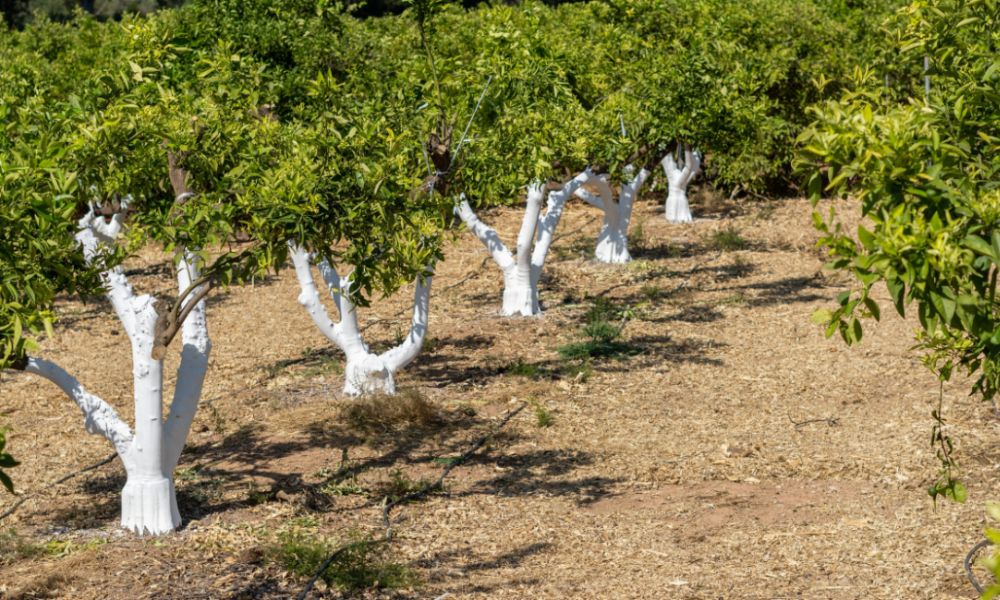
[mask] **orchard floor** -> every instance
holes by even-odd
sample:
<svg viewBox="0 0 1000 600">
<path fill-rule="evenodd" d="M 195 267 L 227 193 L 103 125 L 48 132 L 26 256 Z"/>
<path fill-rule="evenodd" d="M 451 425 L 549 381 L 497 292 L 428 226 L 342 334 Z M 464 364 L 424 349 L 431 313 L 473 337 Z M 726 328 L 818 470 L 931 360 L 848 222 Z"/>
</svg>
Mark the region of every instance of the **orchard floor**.
<svg viewBox="0 0 1000 600">
<path fill-rule="evenodd" d="M 939 468 L 929 441 L 939 386 L 911 352 L 914 324 L 885 307 L 882 323 L 869 325 L 860 347 L 825 339 L 809 314 L 831 303 L 846 282 L 822 272 L 807 201 L 795 200 L 719 208 L 690 226 L 669 225 L 654 198 L 636 206 L 634 262 L 621 268 L 595 264 L 588 257 L 600 223 L 596 212 L 578 203 L 568 207 L 541 283 L 544 318 L 504 319 L 497 316 L 502 278 L 479 243 L 465 232 L 451 244 L 433 285 L 429 343 L 398 383 L 429 400 L 440 416 L 434 423 L 371 432 L 350 425 L 343 412 L 341 363 L 298 304 L 293 273 L 214 297 L 208 314 L 215 347 L 205 393 L 177 478 L 184 528 L 163 538 L 141 539 L 115 528 L 123 471 L 117 461 L 53 487 L 51 481 L 109 455 L 109 444 L 85 432 L 79 411 L 53 385 L 26 375 L 4 375 L 0 388 L 4 423 L 13 427 L 8 448 L 24 462 L 12 472 L 27 501 L 1 524 L 0 598 L 289 598 L 306 582 L 274 561 L 274 547 L 291 536 L 334 543 L 380 532 L 383 495 L 436 477 L 443 465 L 523 401 L 532 403 L 465 465 L 453 470 L 442 492 L 394 511 L 396 537 L 382 558 L 407 567 L 411 581 L 402 588 L 363 592 L 365 598 L 615 599 L 974 598 L 961 568 L 965 552 L 982 537 L 985 501 L 1000 498 L 1000 421 L 989 404 L 966 397 L 967 380 L 944 387 L 945 412 L 970 498 L 966 504 L 932 503 L 925 490 Z M 59 331 L 43 350 L 131 419 L 129 349 L 107 306 L 66 301 Z M 592 295 L 606 297 L 635 313 L 622 338 L 642 352 L 622 359 L 594 360 L 590 376 L 574 374 L 555 349 L 576 340 Z M 411 287 L 361 313 L 369 344 L 385 347 L 406 330 Z M 138 289 L 169 291 L 168 266 L 160 259 L 130 265 Z M 521 214 L 510 208 L 482 215 L 512 243 Z M 746 241 L 743 250 L 719 250 L 716 233 L 731 227 Z M 313 597 L 347 597 L 323 586 Z M 353 475 L 322 488 L 341 468 Z M 552 417 L 550 426 L 539 427 L 539 406 Z M 0 494 L 0 511 L 14 500 Z"/>
</svg>

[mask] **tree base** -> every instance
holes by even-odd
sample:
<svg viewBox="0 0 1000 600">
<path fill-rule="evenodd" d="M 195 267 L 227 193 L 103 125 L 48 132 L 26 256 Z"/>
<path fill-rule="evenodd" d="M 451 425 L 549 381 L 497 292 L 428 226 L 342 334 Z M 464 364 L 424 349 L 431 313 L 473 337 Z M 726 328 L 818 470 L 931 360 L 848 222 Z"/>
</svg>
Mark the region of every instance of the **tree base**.
<svg viewBox="0 0 1000 600">
<path fill-rule="evenodd" d="M 693 220 L 686 192 L 682 190 L 671 188 L 668 194 L 665 207 L 665 215 L 668 222 L 675 223 L 691 223 Z"/>
<path fill-rule="evenodd" d="M 628 249 L 626 236 L 622 232 L 618 232 L 608 235 L 602 235 L 595 249 L 595 258 L 601 262 L 611 264 L 623 264 L 633 260 Z"/>
<path fill-rule="evenodd" d="M 140 535 L 162 535 L 173 531 L 182 524 L 177 506 L 174 482 L 170 478 L 150 479 L 129 479 L 122 491 L 122 507 L 121 526 Z"/>
<path fill-rule="evenodd" d="M 541 315 L 541 311 L 538 299 L 537 290 L 527 283 L 521 283 L 507 282 L 505 286 L 501 311 L 501 316 L 537 316 Z"/>
<path fill-rule="evenodd" d="M 393 372 L 388 368 L 383 360 L 374 355 L 368 355 L 362 358 L 355 360 L 348 359 L 345 371 L 345 383 L 343 391 L 346 396 L 359 396 L 369 394 L 381 394 L 394 395 L 396 391 Z"/>
</svg>

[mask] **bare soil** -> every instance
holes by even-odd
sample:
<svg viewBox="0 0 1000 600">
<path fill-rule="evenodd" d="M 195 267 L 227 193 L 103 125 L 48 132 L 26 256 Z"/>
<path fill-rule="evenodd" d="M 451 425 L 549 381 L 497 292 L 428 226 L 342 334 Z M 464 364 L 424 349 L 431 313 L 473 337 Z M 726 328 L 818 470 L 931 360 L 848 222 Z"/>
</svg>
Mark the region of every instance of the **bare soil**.
<svg viewBox="0 0 1000 600">
<path fill-rule="evenodd" d="M 823 271 L 807 202 L 800 200 L 695 207 L 703 218 L 688 227 L 665 223 L 660 202 L 651 196 L 638 206 L 633 221 L 635 262 L 620 268 L 590 261 L 599 214 L 579 203 L 570 207 L 559 230 L 542 284 L 543 318 L 499 318 L 501 276 L 477 240 L 465 232 L 451 243 L 434 283 L 428 347 L 398 382 L 432 404 L 438 418 L 370 429 L 344 419 L 341 361 L 296 302 L 297 286 L 292 272 L 215 296 L 208 311 L 214 347 L 205 394 L 177 477 L 184 528 L 156 540 L 123 533 L 115 527 L 123 472 L 117 461 L 52 487 L 51 481 L 109 455 L 109 444 L 85 433 L 78 410 L 51 384 L 29 376 L 5 374 L 0 384 L 4 422 L 12 427 L 9 449 L 24 462 L 11 473 L 26 501 L 0 528 L 42 552 L 19 551 L 8 541 L 0 558 L 0 598 L 289 598 L 306 582 L 269 558 L 288 531 L 336 542 L 379 532 L 382 497 L 435 478 L 445 463 L 521 402 L 532 403 L 471 460 L 453 471 L 443 491 L 394 511 L 396 538 L 387 552 L 418 579 L 410 588 L 363 591 L 364 598 L 619 599 L 974 598 L 961 568 L 965 552 L 982 537 L 985 501 L 1000 498 L 1000 421 L 989 404 L 967 397 L 968 380 L 944 386 L 944 408 L 970 501 L 933 505 L 925 490 L 939 469 L 929 442 L 939 384 L 911 350 L 915 325 L 886 308 L 856 348 L 825 338 L 808 316 L 831 303 L 847 282 Z M 105 302 L 64 300 L 58 335 L 44 343 L 44 355 L 60 363 L 131 419 L 128 342 Z M 640 351 L 632 356 L 593 360 L 590 375 L 569 370 L 555 348 L 578 339 L 585 313 L 598 295 L 632 310 L 622 338 Z M 406 331 L 412 286 L 361 311 L 369 344 L 386 347 Z M 165 259 L 152 251 L 129 266 L 139 291 L 168 291 L 171 283 Z M 515 208 L 483 215 L 512 244 L 521 215 Z M 718 250 L 713 234 L 732 227 L 746 243 L 741 250 Z M 321 586 L 313 597 L 338 598 L 348 594 Z M 550 427 L 537 424 L 540 409 L 552 416 Z M 850 214 L 858 207 L 840 201 L 837 208 Z M 0 512 L 15 501 L 0 496 Z"/>
</svg>

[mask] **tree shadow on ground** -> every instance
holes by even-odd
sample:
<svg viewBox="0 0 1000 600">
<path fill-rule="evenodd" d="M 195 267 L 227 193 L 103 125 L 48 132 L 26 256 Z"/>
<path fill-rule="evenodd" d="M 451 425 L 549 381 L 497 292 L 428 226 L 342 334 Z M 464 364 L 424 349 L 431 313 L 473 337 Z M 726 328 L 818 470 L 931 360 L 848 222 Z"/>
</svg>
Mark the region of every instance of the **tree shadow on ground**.
<svg viewBox="0 0 1000 600">
<path fill-rule="evenodd" d="M 218 442 L 189 445 L 182 458 L 182 469 L 196 472 L 197 477 L 187 482 L 178 477 L 178 495 L 190 504 L 185 517 L 201 518 L 210 514 L 273 499 L 280 493 L 290 496 L 304 494 L 307 500 L 326 486 L 339 483 L 371 471 L 417 466 L 436 466 L 435 460 L 444 455 L 459 453 L 465 450 L 470 433 L 486 427 L 489 420 L 458 410 L 444 412 L 432 425 L 392 427 L 383 431 L 360 431 L 345 424 L 342 417 L 318 420 L 303 427 L 293 439 L 275 439 L 267 436 L 260 427 L 245 427 Z M 319 464 L 337 463 L 337 467 L 317 481 L 307 482 L 323 470 Z M 321 456 L 328 451 L 330 456 L 317 462 L 317 454 Z M 213 487 L 225 493 L 213 494 Z M 311 458 L 301 457 L 306 452 L 311 453 Z"/>
<path fill-rule="evenodd" d="M 470 304 L 474 306 L 487 306 L 496 305 L 496 312 L 499 312 L 499 308 L 502 300 L 502 291 L 481 291 L 479 292 L 468 293 L 460 295 L 462 302 Z"/>
<path fill-rule="evenodd" d="M 119 460 L 113 466 L 104 471 L 79 480 L 75 487 L 81 493 L 89 496 L 89 500 L 78 502 L 52 509 L 41 509 L 35 514 L 46 515 L 48 520 L 75 529 L 84 529 L 91 528 L 114 521 L 120 517 L 121 501 L 121 491 L 125 484 L 126 474 Z"/>
<path fill-rule="evenodd" d="M 676 321 L 688 323 L 702 323 L 713 322 L 723 318 L 725 315 L 711 306 L 705 305 L 696 305 L 692 304 L 684 307 L 680 310 L 659 320 L 668 322 L 672 321 Z"/>
<path fill-rule="evenodd" d="M 323 368 L 335 363 L 339 364 L 342 360 L 342 353 L 332 345 L 328 345 L 318 348 L 306 348 L 299 357 L 278 360 L 257 368 L 264 373 L 264 381 L 273 379 L 291 367 L 301 367 L 309 369 Z"/>
<path fill-rule="evenodd" d="M 59 328 L 92 331 L 95 326 L 106 327 L 104 323 L 99 322 L 105 318 L 114 318 L 114 311 L 109 301 L 105 298 L 89 297 L 81 299 L 65 295 L 57 296 L 57 302 L 72 302 L 78 300 L 84 305 L 79 309 L 60 310 L 57 323 Z M 120 328 L 119 323 L 115 323 L 111 326 Z"/>
<path fill-rule="evenodd" d="M 435 351 L 445 348 L 453 348 L 461 350 L 477 350 L 495 347 L 496 337 L 491 335 L 478 335 L 474 334 L 460 337 L 452 336 L 445 338 L 434 338 Z"/>
<path fill-rule="evenodd" d="M 482 553 L 477 554 L 474 547 L 470 545 L 454 549 L 441 550 L 424 558 L 418 559 L 411 564 L 416 567 L 427 569 L 436 568 L 446 568 L 459 569 L 463 571 L 483 571 L 506 567 L 518 567 L 528 558 L 543 553 L 554 545 L 550 542 L 535 542 L 520 547 L 516 549 L 491 556 L 486 556 Z"/>
<path fill-rule="evenodd" d="M 361 486 L 368 507 L 380 502 L 383 492 L 376 483 L 395 471 L 414 483 L 436 480 L 449 461 L 465 452 L 482 436 L 489 435 L 489 443 L 449 476 L 444 490 L 461 489 L 456 495 L 485 494 L 498 496 L 533 495 L 570 497 L 582 505 L 607 496 L 619 480 L 600 476 L 574 477 L 575 472 L 596 462 L 592 454 L 573 449 L 539 450 L 520 443 L 522 435 L 509 429 L 490 435 L 495 420 L 463 409 L 445 410 L 438 408 L 441 417 L 421 425 L 404 424 L 381 430 L 360 430 L 341 415 L 316 420 L 298 427 L 295 433 L 272 434 L 258 424 L 246 426 L 224 437 L 187 445 L 175 474 L 178 502 L 185 526 L 211 515 L 279 499 L 301 503 L 306 509 L 329 510 L 334 502 L 318 500 L 327 485 L 350 481 Z M 119 516 L 121 491 L 126 479 L 121 466 L 79 481 L 79 491 L 91 498 L 49 511 L 55 521 L 79 528 L 110 524 Z"/>
<path fill-rule="evenodd" d="M 459 548 L 442 550 L 413 562 L 410 566 L 429 571 L 428 583 L 445 586 L 438 590 L 451 589 L 453 593 L 469 593 L 488 594 L 519 585 L 530 585 L 537 583 L 537 579 L 510 579 L 494 584 L 480 584 L 472 586 L 461 585 L 465 573 L 474 572 L 491 571 L 506 568 L 517 568 L 527 560 L 543 554 L 554 545 L 549 542 L 532 542 L 509 551 L 496 554 L 490 554 L 479 547 L 471 544 L 466 544 Z"/>
<path fill-rule="evenodd" d="M 558 359 L 526 360 L 522 358 L 489 361 L 486 365 L 467 365 L 460 369 L 454 367 L 467 357 L 443 352 L 437 352 L 433 355 L 417 360 L 411 368 L 411 374 L 435 387 L 441 388 L 453 385 L 483 385 L 500 378 L 521 376 L 537 380 L 555 380 L 574 377 L 578 372 L 578 359 Z M 723 365 L 722 361 L 705 355 L 714 348 L 725 347 L 723 343 L 693 339 L 675 339 L 669 335 L 650 335 L 628 336 L 626 326 L 626 336 L 620 340 L 627 351 L 618 356 L 594 357 L 587 363 L 589 368 L 598 372 L 622 373 L 657 362 Z M 709 309 L 700 308 L 701 313 L 709 316 L 700 320 L 713 320 L 718 313 Z M 653 320 L 682 320 L 675 318 Z"/>
<path fill-rule="evenodd" d="M 643 352 L 636 359 L 636 366 L 645 367 L 652 365 L 658 362 L 667 362 L 675 364 L 691 363 L 689 364 L 721 366 L 725 363 L 721 360 L 706 355 L 714 349 L 728 347 L 725 343 L 710 340 L 696 339 L 675 339 L 669 335 L 641 335 L 627 338 L 628 343 L 642 348 Z M 627 372 L 630 368 L 622 369 Z"/>
<path fill-rule="evenodd" d="M 719 288 L 725 290 L 753 290 L 758 293 L 747 300 L 747 305 L 755 308 L 783 304 L 812 302 L 827 299 L 829 296 L 811 292 L 811 290 L 824 290 L 830 287 L 824 283 L 821 275 L 817 273 L 809 276 L 791 277 L 772 281 Z"/>
<path fill-rule="evenodd" d="M 502 470 L 502 474 L 488 478 L 469 482 L 465 490 L 449 495 L 460 497 L 473 495 L 567 497 L 575 501 L 578 506 L 584 506 L 613 495 L 613 487 L 624 479 L 600 476 L 590 476 L 578 478 L 569 477 L 579 468 L 594 465 L 596 461 L 592 453 L 571 449 L 549 449 L 509 453 L 494 457 L 487 455 L 478 455 L 469 460 L 470 465 L 489 465 Z"/>
</svg>

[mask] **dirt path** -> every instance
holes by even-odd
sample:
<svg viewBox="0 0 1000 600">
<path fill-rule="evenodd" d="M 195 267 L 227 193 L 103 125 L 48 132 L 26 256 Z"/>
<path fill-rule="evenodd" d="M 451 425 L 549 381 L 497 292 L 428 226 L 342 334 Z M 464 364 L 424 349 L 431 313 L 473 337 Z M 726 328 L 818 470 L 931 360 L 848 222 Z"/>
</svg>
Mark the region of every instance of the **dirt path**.
<svg viewBox="0 0 1000 600">
<path fill-rule="evenodd" d="M 560 228 L 543 284 L 544 319 L 499 319 L 500 276 L 477 241 L 465 233 L 453 243 L 435 281 L 428 348 L 398 382 L 432 404 L 438 417 L 384 430 L 342 411 L 340 362 L 297 304 L 291 273 L 219 297 L 209 309 L 214 351 L 206 392 L 177 480 L 185 529 L 160 540 L 143 540 L 116 532 L 115 523 L 122 472 L 117 462 L 49 491 L 44 483 L 108 455 L 107 443 L 85 433 L 77 409 L 52 386 L 27 376 L 5 376 L 0 384 L 4 422 L 14 427 L 9 447 L 25 463 L 13 472 L 21 491 L 41 490 L 0 526 L 0 598 L 287 598 L 305 581 L 271 561 L 272 547 L 296 535 L 337 541 L 377 532 L 381 497 L 431 478 L 497 418 L 522 401 L 533 403 L 470 464 L 454 471 L 444 493 L 400 508 L 390 558 L 408 569 L 416 583 L 364 597 L 407 598 L 712 598 L 973 598 L 961 570 L 961 557 L 981 537 L 984 501 L 1000 498 L 998 428 L 991 406 L 965 397 L 966 381 L 945 386 L 945 409 L 971 499 L 966 505 L 932 504 L 924 490 L 938 469 L 929 442 L 937 382 L 910 352 L 913 325 L 884 310 L 884 322 L 869 327 L 859 348 L 824 339 L 808 315 L 833 300 L 843 283 L 823 276 L 805 201 L 754 205 L 746 214 L 705 219 L 687 227 L 668 225 L 652 199 L 638 206 L 636 261 L 622 269 L 597 265 L 587 259 L 599 224 L 590 209 L 573 204 Z M 129 415 L 129 358 L 125 340 L 103 305 L 66 302 L 69 316 L 44 351 Z M 638 354 L 593 361 L 589 371 L 560 360 L 556 347 L 574 341 L 594 295 L 633 312 L 622 337 Z M 373 345 L 388 344 L 405 329 L 408 289 L 360 315 Z M 170 284 L 157 262 L 135 264 L 137 288 L 156 289 Z M 513 209 L 485 215 L 509 241 L 521 219 Z M 743 249 L 721 250 L 716 231 L 738 230 Z M 539 427 L 539 410 L 551 416 L 551 426 Z M 328 589 L 315 597 L 341 597 Z"/>
</svg>

